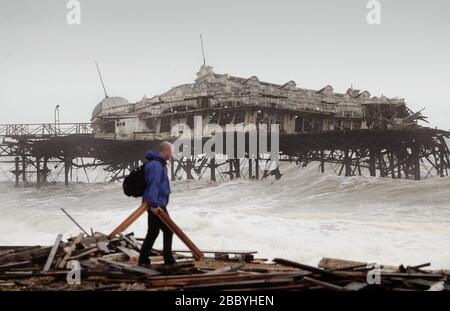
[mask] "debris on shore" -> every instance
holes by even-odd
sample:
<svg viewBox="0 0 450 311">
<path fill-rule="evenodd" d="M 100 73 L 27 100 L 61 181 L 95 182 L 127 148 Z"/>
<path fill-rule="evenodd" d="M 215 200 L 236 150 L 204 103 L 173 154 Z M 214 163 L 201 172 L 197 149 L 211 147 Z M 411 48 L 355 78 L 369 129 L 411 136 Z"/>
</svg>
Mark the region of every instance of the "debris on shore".
<svg viewBox="0 0 450 311">
<path fill-rule="evenodd" d="M 189 251 L 175 250 L 176 265 L 164 265 L 161 251 L 154 250 L 150 258 L 152 264 L 148 267 L 137 266 L 137 261 L 142 239 L 136 239 L 132 233 L 111 238 L 101 233 L 81 234 L 64 242 L 60 234 L 52 246 L 10 247 L 4 246 L 0 247 L 0 290 L 77 290 L 86 291 L 109 290 L 238 290 L 242 291 L 263 290 L 319 290 L 350 291 L 371 290 L 416 291 L 421 290 L 450 291 L 449 270 L 430 271 L 426 269 L 430 264 L 411 266 L 392 266 L 382 265 L 378 267 L 367 263 L 325 258 L 315 267 L 284 259 L 275 258 L 271 261 L 255 258 L 256 251 L 226 251 L 202 250 L 206 257 L 196 261 Z M 67 277 L 71 272 L 70 261 L 79 262 L 80 284 L 70 284 Z"/>
</svg>

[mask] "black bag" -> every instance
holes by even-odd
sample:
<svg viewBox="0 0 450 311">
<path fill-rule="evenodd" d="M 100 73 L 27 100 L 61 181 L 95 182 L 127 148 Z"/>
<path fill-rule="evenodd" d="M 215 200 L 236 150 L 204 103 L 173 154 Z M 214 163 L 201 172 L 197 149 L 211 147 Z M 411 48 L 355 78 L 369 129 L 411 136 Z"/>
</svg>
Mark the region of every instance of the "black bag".
<svg viewBox="0 0 450 311">
<path fill-rule="evenodd" d="M 145 175 L 145 164 L 144 164 L 130 172 L 130 174 L 126 177 L 125 178 L 123 182 L 123 188 L 124 194 L 130 197 L 130 196 L 137 197 L 142 197 L 144 193 L 146 188 Z"/>
</svg>

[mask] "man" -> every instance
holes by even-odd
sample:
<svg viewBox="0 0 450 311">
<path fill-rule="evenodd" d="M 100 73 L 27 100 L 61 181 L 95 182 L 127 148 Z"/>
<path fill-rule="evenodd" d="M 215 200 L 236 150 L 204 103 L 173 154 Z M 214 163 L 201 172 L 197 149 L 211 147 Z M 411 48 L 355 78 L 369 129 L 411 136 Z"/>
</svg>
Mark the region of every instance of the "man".
<svg viewBox="0 0 450 311">
<path fill-rule="evenodd" d="M 166 207 L 169 201 L 170 187 L 167 172 L 167 161 L 172 160 L 172 144 L 169 142 L 162 142 L 158 147 L 156 151 L 149 151 L 145 156 L 149 161 L 145 166 L 145 173 L 146 189 L 143 196 L 143 201 L 147 201 L 150 207 L 148 214 L 148 231 L 140 252 L 139 265 L 150 265 L 150 260 L 149 258 L 152 248 L 160 230 L 163 230 L 163 254 L 165 265 L 173 265 L 175 261 L 172 255 L 172 239 L 173 235 L 171 230 L 161 221 L 157 215 L 158 210 L 161 209 L 167 213 Z"/>
</svg>

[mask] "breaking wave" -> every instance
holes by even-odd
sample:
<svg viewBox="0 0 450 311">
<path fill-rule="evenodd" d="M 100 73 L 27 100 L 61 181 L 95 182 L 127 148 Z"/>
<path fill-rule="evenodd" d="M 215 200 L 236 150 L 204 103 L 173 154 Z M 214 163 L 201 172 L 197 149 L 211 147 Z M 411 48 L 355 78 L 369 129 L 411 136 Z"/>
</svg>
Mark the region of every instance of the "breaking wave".
<svg viewBox="0 0 450 311">
<path fill-rule="evenodd" d="M 177 181 L 172 184 L 173 191 L 168 209 L 171 215 L 199 247 L 204 249 L 257 250 L 260 258 L 282 257 L 314 265 L 323 257 L 328 257 L 395 264 L 403 263 L 413 265 L 431 261 L 434 268 L 450 268 L 450 178 L 437 178 L 419 181 L 382 179 L 371 177 L 340 177 L 331 173 L 319 174 L 316 166 L 300 169 L 295 166 L 286 166 L 284 177 L 280 181 L 269 180 L 259 181 L 237 180 L 216 184 L 211 182 L 193 181 Z M 17 188 L 10 182 L 0 182 L 0 245 L 11 245 L 52 244 L 57 234 L 74 235 L 79 231 L 59 209 L 64 208 L 86 229 L 108 233 L 140 204 L 138 199 L 131 199 L 123 195 L 120 183 L 75 183 L 66 187 L 60 184 L 37 189 L 33 187 Z M 146 220 L 143 216 L 129 229 L 139 236 L 145 236 Z M 175 248 L 185 248 L 176 237 L 173 244 Z M 161 247 L 162 242 L 159 238 L 155 247 Z"/>
</svg>

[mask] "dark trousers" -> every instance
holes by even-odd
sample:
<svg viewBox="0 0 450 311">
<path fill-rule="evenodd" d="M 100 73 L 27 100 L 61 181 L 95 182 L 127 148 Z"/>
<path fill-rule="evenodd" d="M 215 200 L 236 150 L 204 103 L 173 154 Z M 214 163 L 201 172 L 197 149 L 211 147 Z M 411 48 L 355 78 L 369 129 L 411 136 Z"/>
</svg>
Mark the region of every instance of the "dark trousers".
<svg viewBox="0 0 450 311">
<path fill-rule="evenodd" d="M 143 243 L 141 248 L 139 262 L 142 264 L 150 264 L 149 257 L 153 246 L 155 241 L 159 234 L 160 230 L 163 231 L 163 252 L 164 262 L 167 264 L 172 264 L 174 261 L 172 254 L 172 240 L 173 234 L 171 230 L 162 222 L 158 216 L 149 211 L 148 214 L 148 229 L 146 237 Z M 166 212 L 167 214 L 167 210 L 165 207 L 160 207 Z"/>
</svg>

